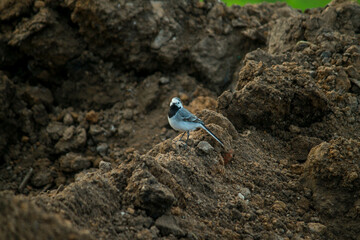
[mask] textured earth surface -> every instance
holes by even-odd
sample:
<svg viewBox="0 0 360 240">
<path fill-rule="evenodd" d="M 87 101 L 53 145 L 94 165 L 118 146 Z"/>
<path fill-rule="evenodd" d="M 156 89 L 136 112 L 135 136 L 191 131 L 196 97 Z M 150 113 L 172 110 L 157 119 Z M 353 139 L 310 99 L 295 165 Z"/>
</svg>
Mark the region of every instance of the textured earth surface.
<svg viewBox="0 0 360 240">
<path fill-rule="evenodd" d="M 298 11 L 284 4 L 266 4 L 228 7 L 217 1 L 81 0 L 2 0 L 0 7 L 0 239 L 295 239 L 360 239 L 360 7 L 356 2 L 337 0 L 322 8 Z M 181 136 L 167 124 L 167 113 L 171 97 L 179 96 L 188 109 L 198 115 L 225 144 L 225 149 L 202 130 L 192 132 L 187 146 L 177 141 Z"/>
</svg>

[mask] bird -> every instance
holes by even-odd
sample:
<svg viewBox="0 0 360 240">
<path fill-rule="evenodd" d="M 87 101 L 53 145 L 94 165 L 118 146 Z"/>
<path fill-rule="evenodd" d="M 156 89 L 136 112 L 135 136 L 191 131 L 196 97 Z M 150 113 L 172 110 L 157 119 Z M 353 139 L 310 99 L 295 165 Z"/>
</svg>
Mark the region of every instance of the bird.
<svg viewBox="0 0 360 240">
<path fill-rule="evenodd" d="M 187 133 L 187 138 L 185 142 L 186 146 L 189 138 L 189 131 L 192 131 L 198 129 L 196 128 L 201 128 L 203 129 L 208 133 L 223 147 L 224 147 L 224 145 L 222 141 L 217 137 L 205 126 L 204 122 L 185 108 L 184 108 L 180 98 L 176 97 L 173 97 L 170 103 L 170 108 L 168 114 L 168 121 L 171 127 L 176 130 L 179 131 L 184 131 L 184 132 L 178 141 L 182 141 L 183 136 Z"/>
</svg>

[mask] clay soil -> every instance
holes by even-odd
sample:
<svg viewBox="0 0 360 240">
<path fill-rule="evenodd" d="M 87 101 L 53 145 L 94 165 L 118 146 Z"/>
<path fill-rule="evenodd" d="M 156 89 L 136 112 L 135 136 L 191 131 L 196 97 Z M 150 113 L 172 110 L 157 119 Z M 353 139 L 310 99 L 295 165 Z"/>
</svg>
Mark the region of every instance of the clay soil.
<svg viewBox="0 0 360 240">
<path fill-rule="evenodd" d="M 81 0 L 2 0 L 0 7 L 0 239 L 294 239 L 360 239 L 360 7 L 356 2 L 336 0 L 325 7 L 302 12 L 280 3 L 228 7 L 218 1 L 172 0 L 167 1 Z M 167 114 L 171 97 L 179 96 L 187 108 L 198 116 L 225 144 L 224 149 L 203 130 L 192 131 L 187 146 L 177 141 L 181 136 L 168 125 Z"/>
</svg>

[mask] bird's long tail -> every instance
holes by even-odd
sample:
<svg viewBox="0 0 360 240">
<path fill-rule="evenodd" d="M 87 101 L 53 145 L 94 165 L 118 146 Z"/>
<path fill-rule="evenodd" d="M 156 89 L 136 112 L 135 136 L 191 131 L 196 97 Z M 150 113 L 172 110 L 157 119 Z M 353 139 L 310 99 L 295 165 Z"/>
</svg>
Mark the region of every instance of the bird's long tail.
<svg viewBox="0 0 360 240">
<path fill-rule="evenodd" d="M 204 124 L 201 124 L 201 128 L 202 128 L 206 131 L 216 140 L 220 143 L 223 148 L 224 146 L 224 145 L 221 140 L 214 135 Z"/>
</svg>

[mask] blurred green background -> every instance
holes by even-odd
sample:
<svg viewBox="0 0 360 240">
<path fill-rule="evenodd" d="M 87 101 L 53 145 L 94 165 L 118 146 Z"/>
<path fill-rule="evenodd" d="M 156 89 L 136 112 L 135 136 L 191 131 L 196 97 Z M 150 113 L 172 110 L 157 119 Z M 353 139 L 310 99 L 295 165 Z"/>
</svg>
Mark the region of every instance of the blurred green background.
<svg viewBox="0 0 360 240">
<path fill-rule="evenodd" d="M 279 2 L 288 2 L 286 3 L 294 8 L 295 8 L 303 10 L 310 8 L 323 7 L 331 1 L 329 0 L 221 0 L 229 6 L 235 4 L 242 6 L 248 3 L 249 4 L 254 4 L 264 2 L 272 2 L 270 3 Z M 356 1 L 360 4 L 360 0 Z"/>
</svg>

